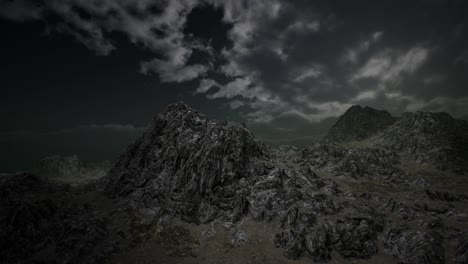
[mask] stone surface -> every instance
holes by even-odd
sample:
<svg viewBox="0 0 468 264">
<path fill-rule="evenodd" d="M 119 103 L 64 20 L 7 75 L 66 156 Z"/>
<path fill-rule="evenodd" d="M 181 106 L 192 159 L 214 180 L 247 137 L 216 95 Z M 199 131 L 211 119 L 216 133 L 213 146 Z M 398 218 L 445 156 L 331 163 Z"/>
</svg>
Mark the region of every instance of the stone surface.
<svg viewBox="0 0 468 264">
<path fill-rule="evenodd" d="M 426 181 L 422 173 L 413 178 L 401 165 L 402 155 L 399 149 L 364 145 L 342 144 L 326 141 L 301 149 L 285 146 L 273 148 L 258 141 L 244 125 L 211 120 L 182 103 L 175 103 L 157 115 L 143 135 L 122 154 L 108 174 L 95 182 L 75 187 L 28 173 L 0 176 L 0 247 L 0 263 L 102 263 L 128 251 L 145 252 L 152 256 L 163 255 L 171 259 L 167 263 L 221 262 L 243 250 L 257 251 L 262 250 L 257 228 L 270 228 L 262 237 L 270 247 L 284 255 L 283 259 L 274 259 L 279 263 L 303 262 L 374 263 L 398 262 L 403 263 L 443 263 L 448 259 L 461 263 L 466 262 L 466 223 L 467 219 L 466 194 L 449 189 L 440 190 Z M 76 158 L 53 162 L 72 177 L 79 172 Z M 201 245 L 210 245 L 212 258 L 197 259 Z M 264 258 L 250 261 L 257 263 L 266 262 Z M 246 222 L 255 222 L 255 228 L 249 227 Z M 211 227 L 199 233 L 201 226 Z"/>
<path fill-rule="evenodd" d="M 390 229 L 386 235 L 385 246 L 385 250 L 399 259 L 400 263 L 429 264 L 434 264 L 445 263 L 444 255 L 444 251 L 442 247 L 442 239 L 441 235 L 434 231 L 427 232 L 415 231 L 410 231 L 403 227 L 397 227 Z"/>
<path fill-rule="evenodd" d="M 434 165 L 437 169 L 445 170 L 449 169 L 462 172 L 467 170 L 468 154 L 468 122 L 464 120 L 456 120 L 446 113 L 415 112 L 417 113 L 404 113 L 402 117 L 393 125 L 387 129 L 378 137 L 383 143 L 383 148 L 389 148 L 411 154 L 419 163 Z"/>
<path fill-rule="evenodd" d="M 377 178 L 380 176 L 391 176 L 395 179 L 403 173 L 397 166 L 400 162 L 399 156 L 395 151 L 365 147 L 347 147 L 338 145 L 331 143 L 319 143 L 304 149 L 301 154 L 302 162 L 306 163 L 318 169 L 322 169 L 337 174 L 341 174 L 357 178 L 364 177 Z"/>
<path fill-rule="evenodd" d="M 353 141 L 360 141 L 368 138 L 382 131 L 391 125 L 397 120 L 393 117 L 387 111 L 374 109 L 370 107 L 362 107 L 358 105 L 354 105 L 345 112 L 331 128 L 324 140 L 327 142 L 339 143 Z"/>
</svg>

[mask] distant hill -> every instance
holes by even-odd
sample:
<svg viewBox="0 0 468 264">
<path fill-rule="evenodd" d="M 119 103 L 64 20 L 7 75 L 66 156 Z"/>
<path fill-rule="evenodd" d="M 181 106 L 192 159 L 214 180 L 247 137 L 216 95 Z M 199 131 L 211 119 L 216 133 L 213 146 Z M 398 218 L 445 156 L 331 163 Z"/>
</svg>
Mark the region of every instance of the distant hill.
<svg viewBox="0 0 468 264">
<path fill-rule="evenodd" d="M 385 147 L 412 154 L 419 163 L 426 163 L 434 165 L 436 168 L 444 170 L 449 168 L 458 169 L 465 167 L 468 160 L 468 121 L 455 119 L 446 113 L 416 112 L 414 113 L 404 113 L 398 121 L 380 134 L 377 139 Z"/>
<path fill-rule="evenodd" d="M 418 163 L 431 165 L 440 170 L 451 170 L 461 172 L 468 170 L 468 124 L 467 120 L 456 119 L 446 113 L 423 112 L 405 113 L 399 118 L 393 117 L 386 111 L 355 105 L 347 110 L 332 127 L 321 143 L 328 144 L 335 144 L 350 143 L 375 148 L 389 149 L 411 155 Z"/>
<path fill-rule="evenodd" d="M 324 139 L 325 142 L 330 142 L 341 143 L 353 141 L 361 141 L 382 131 L 395 123 L 396 119 L 391 114 L 384 110 L 377 110 L 370 107 L 362 107 L 359 105 L 354 105 L 345 112 L 330 129 L 327 135 Z"/>
<path fill-rule="evenodd" d="M 70 156 L 50 156 L 43 159 L 32 169 L 32 172 L 38 175 L 58 181 L 68 183 L 74 185 L 87 182 L 101 177 L 107 174 L 112 165 L 109 161 L 105 161 L 97 163 L 84 163 L 75 155 Z"/>
</svg>

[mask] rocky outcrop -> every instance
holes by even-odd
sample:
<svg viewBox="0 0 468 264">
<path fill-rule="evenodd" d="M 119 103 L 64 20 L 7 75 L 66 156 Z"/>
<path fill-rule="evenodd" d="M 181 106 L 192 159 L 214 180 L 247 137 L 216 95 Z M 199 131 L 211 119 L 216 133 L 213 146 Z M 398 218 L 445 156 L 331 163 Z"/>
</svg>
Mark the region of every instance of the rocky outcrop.
<svg viewBox="0 0 468 264">
<path fill-rule="evenodd" d="M 445 263 L 444 255 L 444 251 L 442 247 L 442 236 L 434 231 L 425 232 L 408 230 L 407 228 L 401 227 L 394 227 L 387 232 L 384 244 L 386 251 L 399 259 L 399 263 L 416 264 L 440 264 Z"/>
<path fill-rule="evenodd" d="M 367 258 L 377 253 L 376 239 L 378 234 L 383 228 L 383 218 L 370 206 L 355 206 L 346 202 L 336 202 L 333 197 L 345 197 L 333 181 L 321 178 L 308 166 L 291 166 L 279 160 L 282 155 L 256 141 L 248 130 L 241 125 L 212 121 L 181 103 L 170 105 L 163 113 L 157 116 L 143 136 L 123 154 L 117 164 L 103 180 L 101 184 L 108 195 L 127 202 L 131 206 L 160 215 L 170 215 L 190 222 L 201 223 L 216 221 L 235 222 L 247 216 L 259 221 L 270 222 L 275 220 L 280 222 L 283 230 L 276 235 L 276 246 L 284 248 L 286 257 L 294 259 L 306 254 L 316 259 L 325 260 L 330 258 L 330 252 L 334 249 L 347 258 Z M 296 151 L 292 149 L 289 154 L 293 155 Z"/>
<path fill-rule="evenodd" d="M 243 125 L 209 120 L 203 115 L 195 111 L 182 103 L 177 103 L 167 107 L 163 113 L 158 114 L 142 137 L 129 147 L 103 181 L 105 192 L 112 197 L 121 197 L 136 206 L 151 209 L 156 215 L 163 214 L 177 215 L 190 222 L 209 222 L 220 214 L 231 217 L 239 217 L 245 214 L 248 209 L 246 187 L 252 185 L 257 179 L 258 174 L 264 173 L 258 164 L 261 159 L 266 158 L 266 146 L 254 139 L 253 135 Z"/>
<path fill-rule="evenodd" d="M 323 142 L 301 150 L 285 146 L 274 148 L 266 146 L 255 139 L 244 125 L 211 120 L 182 103 L 175 103 L 157 115 L 143 135 L 123 153 L 109 173 L 97 182 L 98 192 L 94 188 L 94 183 L 72 187 L 46 177 L 29 174 L 0 175 L 0 249 L 0 263 L 103 263 L 115 252 L 123 252 L 150 238 L 161 246 L 162 254 L 173 257 L 192 257 L 199 242 L 196 234 L 174 223 L 184 221 L 183 225 L 200 227 L 202 223 L 211 223 L 210 237 L 216 232 L 214 225 L 221 224 L 225 232 L 224 241 L 226 247 L 240 249 L 254 245 L 257 238 L 245 222 L 252 222 L 274 228 L 269 236 L 273 245 L 282 250 L 288 259 L 310 258 L 315 262 L 329 262 L 335 254 L 350 262 L 361 259 L 377 262 L 382 253 L 393 256 L 402 263 L 443 263 L 445 258 L 441 244 L 452 238 L 451 258 L 461 263 L 466 259 L 466 237 L 460 229 L 467 216 L 462 204 L 468 198 L 464 195 L 441 191 L 426 190 L 424 179 L 411 179 L 399 168 L 400 158 L 396 150 L 354 146 Z M 77 158 L 63 159 L 54 158 L 51 171 L 76 174 L 81 166 Z M 418 184 L 404 191 L 402 183 Z M 322 178 L 315 170 L 327 171 Z M 371 184 L 364 188 L 355 188 L 362 184 Z M 460 234 L 454 244 L 455 234 Z"/>
<path fill-rule="evenodd" d="M 441 170 L 449 169 L 463 171 L 467 169 L 468 153 L 468 122 L 452 118 L 449 114 L 443 113 L 415 112 L 417 113 L 404 113 L 400 120 L 383 132 L 378 138 L 382 142 L 381 147 L 393 149 L 397 151 L 405 152 L 413 155 L 417 162 L 422 163 L 430 164 Z"/>
<path fill-rule="evenodd" d="M 394 118 L 388 112 L 376 110 L 369 107 L 364 108 L 357 105 L 350 108 L 342 115 L 328 133 L 322 142 L 328 144 L 355 143 L 361 141 L 374 148 L 390 149 L 400 153 L 410 154 L 419 163 L 432 165 L 438 169 L 443 170 L 450 169 L 460 173 L 468 170 L 468 122 L 464 120 L 456 120 L 446 113 L 436 113 L 426 112 L 404 113 L 401 118 Z"/>
<path fill-rule="evenodd" d="M 403 173 L 397 166 L 400 162 L 399 156 L 396 152 L 388 150 L 364 147 L 347 147 L 341 146 L 331 143 L 319 143 L 302 150 L 302 161 L 316 168 L 325 170 L 333 173 L 337 175 L 344 175 L 356 178 L 364 177 L 373 178 L 377 178 L 382 176 L 386 177 L 391 176 L 396 179 Z"/>
<path fill-rule="evenodd" d="M 327 217 L 307 210 L 295 208 L 292 214 L 287 215 L 288 219 L 287 230 L 277 234 L 274 241 L 276 246 L 285 249 L 285 256 L 291 259 L 296 259 L 307 253 L 317 262 L 330 261 L 332 249 L 338 251 L 344 258 L 369 258 L 378 252 L 377 241 L 377 236 L 383 229 L 384 225 L 384 221 L 381 215 L 372 208 L 368 207 L 355 207 L 345 204 L 341 204 L 339 212 L 333 212 L 334 217 Z"/>
<path fill-rule="evenodd" d="M 425 191 L 427 195 L 431 200 L 440 201 L 449 201 L 447 202 L 461 201 L 468 200 L 468 196 L 464 194 L 458 194 L 447 192 L 433 191 L 429 190 L 425 190 Z"/>
<path fill-rule="evenodd" d="M 361 141 L 370 137 L 382 131 L 391 125 L 397 120 L 393 117 L 387 111 L 374 109 L 370 107 L 362 107 L 358 105 L 354 105 L 347 110 L 330 129 L 327 135 L 324 139 L 325 142 L 343 143 L 353 141 Z"/>
</svg>

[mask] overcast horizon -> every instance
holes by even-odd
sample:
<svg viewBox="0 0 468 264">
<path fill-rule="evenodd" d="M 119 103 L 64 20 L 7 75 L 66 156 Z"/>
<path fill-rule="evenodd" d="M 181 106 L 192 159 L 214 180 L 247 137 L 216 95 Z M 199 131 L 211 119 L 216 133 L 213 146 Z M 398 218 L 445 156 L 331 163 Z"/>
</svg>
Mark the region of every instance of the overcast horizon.
<svg viewBox="0 0 468 264">
<path fill-rule="evenodd" d="M 85 162 L 115 158 L 130 143 L 139 136 L 154 116 L 169 104 L 182 101 L 210 118 L 246 123 L 256 136 L 269 142 L 303 144 L 319 139 L 341 114 L 355 104 L 388 111 L 396 117 L 407 111 L 444 111 L 456 118 L 468 120 L 468 2 L 460 0 L 376 1 L 352 1 L 207 0 L 203 1 L 187 0 L 158 1 L 142 0 L 60 0 L 43 1 L 21 0 L 0 0 L 0 27 L 3 35 L 0 47 L 3 86 L 0 139 L 1 172 L 26 169 L 45 156 L 78 154 Z"/>
</svg>

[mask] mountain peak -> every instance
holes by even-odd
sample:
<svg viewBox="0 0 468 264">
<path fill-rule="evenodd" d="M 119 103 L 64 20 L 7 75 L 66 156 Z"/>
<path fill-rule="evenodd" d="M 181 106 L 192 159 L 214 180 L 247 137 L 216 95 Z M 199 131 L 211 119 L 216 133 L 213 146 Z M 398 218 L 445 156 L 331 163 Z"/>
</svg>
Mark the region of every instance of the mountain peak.
<svg viewBox="0 0 468 264">
<path fill-rule="evenodd" d="M 175 103 L 169 105 L 165 108 L 164 113 L 172 113 L 176 112 L 176 113 L 180 112 L 184 112 L 189 111 L 196 112 L 192 108 L 183 102 L 181 101 L 179 101 Z"/>
<path fill-rule="evenodd" d="M 353 105 L 340 117 L 330 130 L 324 141 L 341 142 L 360 141 L 369 137 L 383 130 L 395 122 L 395 118 L 390 115 L 387 111 L 374 109 L 368 106 L 363 107 L 359 105 Z"/>
<path fill-rule="evenodd" d="M 468 124 L 466 121 L 455 119 L 450 115 L 444 112 L 425 112 L 420 111 L 412 113 L 407 112 L 392 126 L 379 136 L 388 148 L 392 148 L 399 151 L 405 151 L 414 155 L 416 159 L 419 163 L 431 164 L 437 168 L 444 170 L 450 168 L 458 170 L 466 170 L 468 157 L 468 149 L 464 146 L 468 146 Z"/>
<path fill-rule="evenodd" d="M 234 124 L 228 125 L 224 122 L 209 120 L 203 115 L 192 109 L 182 102 L 179 102 L 168 106 L 164 112 L 157 115 L 148 129 L 120 158 L 116 165 L 102 181 L 108 194 L 113 197 L 126 197 L 152 208 L 158 208 L 174 214 L 179 214 L 191 222 L 208 222 L 218 211 L 217 206 L 211 205 L 211 201 L 224 201 L 222 195 L 240 182 L 255 179 L 253 165 L 265 156 L 265 146 L 254 138 L 253 134 L 243 126 Z M 246 213 L 244 200 L 229 200 L 226 205 L 232 207 L 231 213 L 237 217 Z M 146 193 L 151 193 L 151 198 L 146 197 Z"/>
<path fill-rule="evenodd" d="M 352 106 L 344 113 L 356 111 L 360 111 L 364 109 L 363 108 L 361 105 L 354 105 Z"/>
<path fill-rule="evenodd" d="M 416 112 L 407 112 L 403 113 L 402 118 L 402 120 L 409 119 L 415 119 L 434 120 L 442 120 L 451 121 L 455 119 L 449 114 L 445 112 L 432 112 L 418 111 Z"/>
</svg>

